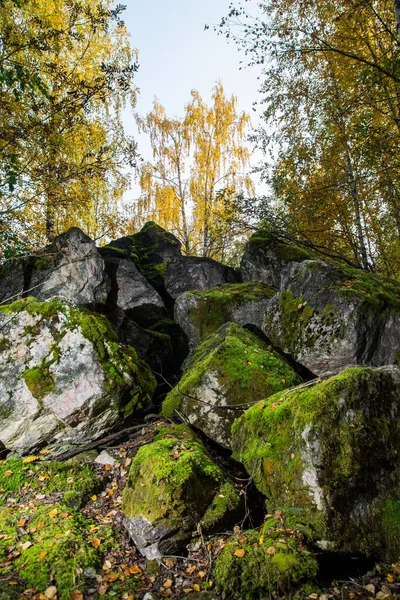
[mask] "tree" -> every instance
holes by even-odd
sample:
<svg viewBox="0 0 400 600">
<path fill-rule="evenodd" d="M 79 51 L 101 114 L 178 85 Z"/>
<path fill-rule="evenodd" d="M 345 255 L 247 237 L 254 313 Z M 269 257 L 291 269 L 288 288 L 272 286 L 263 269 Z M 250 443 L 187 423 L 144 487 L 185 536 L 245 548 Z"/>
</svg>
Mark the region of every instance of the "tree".
<svg viewBox="0 0 400 600">
<path fill-rule="evenodd" d="M 261 90 L 263 94 L 265 127 L 260 128 L 255 138 L 264 150 L 273 150 L 274 158 L 262 167 L 263 176 L 273 185 L 275 200 L 284 208 L 286 221 L 297 227 L 300 237 L 306 236 L 317 245 L 335 250 L 363 268 L 382 270 L 391 276 L 400 274 L 400 185 L 398 150 L 400 139 L 400 40 L 396 33 L 395 14 L 391 0 L 341 0 L 333 3 L 322 0 L 261 1 L 261 18 L 253 19 L 241 8 L 232 8 L 230 16 L 222 25 L 222 30 L 237 41 L 248 54 L 251 63 L 264 64 L 265 80 Z M 239 25 L 240 33 L 233 33 L 234 25 Z"/>
<path fill-rule="evenodd" d="M 113 226 L 106 214 L 115 214 L 116 203 L 127 186 L 127 179 L 122 167 L 135 155 L 135 144 L 122 131 L 121 112 L 126 102 L 134 106 L 135 98 L 133 75 L 137 68 L 135 51 L 130 47 L 128 35 L 120 16 L 123 7 L 114 5 L 113 0 L 86 0 L 71 3 L 67 0 L 2 0 L 0 20 L 0 227 L 3 231 L 11 226 L 17 235 L 26 234 L 33 243 L 43 240 L 44 234 L 49 239 L 65 227 L 66 221 L 93 230 L 93 221 L 103 214 L 106 218 L 94 227 L 100 236 Z"/>
<path fill-rule="evenodd" d="M 249 151 L 244 144 L 246 128 L 250 122 L 247 113 L 237 114 L 236 97 L 226 98 L 222 84 L 218 83 L 214 89 L 212 107 L 207 107 L 197 91 L 191 91 L 191 100 L 185 108 L 185 116 L 181 119 L 168 118 L 163 107 L 156 100 L 152 111 L 144 119 L 138 118 L 139 127 L 149 135 L 154 158 L 140 167 L 140 181 L 142 195 L 135 208 L 134 221 L 136 226 L 151 218 L 172 231 L 182 240 L 185 252 L 210 257 L 221 257 L 232 233 L 233 221 L 230 217 L 230 206 L 235 193 L 252 190 L 252 183 L 244 171 L 249 161 Z"/>
</svg>

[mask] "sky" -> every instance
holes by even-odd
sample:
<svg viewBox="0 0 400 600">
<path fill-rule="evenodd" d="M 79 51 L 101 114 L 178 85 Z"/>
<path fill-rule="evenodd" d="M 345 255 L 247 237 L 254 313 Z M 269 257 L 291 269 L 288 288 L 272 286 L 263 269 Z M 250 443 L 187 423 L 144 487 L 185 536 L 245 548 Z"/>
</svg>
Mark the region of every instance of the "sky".
<svg viewBox="0 0 400 600">
<path fill-rule="evenodd" d="M 236 95 L 238 100 L 238 110 L 249 112 L 254 127 L 258 122 L 257 113 L 253 113 L 253 103 L 259 99 L 258 89 L 260 85 L 258 78 L 259 72 L 255 67 L 240 70 L 240 61 L 246 60 L 244 55 L 238 51 L 235 44 L 227 41 L 224 36 L 218 36 L 213 30 L 213 25 L 219 23 L 222 17 L 228 16 L 230 0 L 130 0 L 126 0 L 127 7 L 122 16 L 130 33 L 132 45 L 139 51 L 139 70 L 135 77 L 136 84 L 140 90 L 136 108 L 137 112 L 143 116 L 150 111 L 155 97 L 166 109 L 167 115 L 171 117 L 183 117 L 185 104 L 190 100 L 190 89 L 197 89 L 205 102 L 210 103 L 213 86 L 220 79 L 227 96 Z M 131 114 L 125 114 L 126 130 L 138 140 L 139 150 L 144 159 L 150 159 L 150 147 L 144 136 L 139 136 Z M 139 190 L 135 185 L 129 194 Z M 208 30 L 203 29 L 206 24 L 211 25 Z"/>
</svg>

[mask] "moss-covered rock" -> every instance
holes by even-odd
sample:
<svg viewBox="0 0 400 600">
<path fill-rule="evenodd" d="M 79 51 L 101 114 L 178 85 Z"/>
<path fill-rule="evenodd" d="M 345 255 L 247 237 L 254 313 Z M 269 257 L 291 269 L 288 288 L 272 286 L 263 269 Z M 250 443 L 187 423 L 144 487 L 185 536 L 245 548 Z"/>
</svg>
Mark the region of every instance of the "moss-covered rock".
<svg viewBox="0 0 400 600">
<path fill-rule="evenodd" d="M 263 325 L 269 299 L 275 294 L 275 290 L 263 284 L 250 282 L 243 284 L 227 284 L 215 287 L 207 291 L 196 291 L 186 292 L 177 298 L 174 310 L 176 320 L 189 338 L 191 348 L 194 348 L 209 335 L 230 320 L 240 325 L 252 324 L 261 329 Z"/>
<path fill-rule="evenodd" d="M 159 431 L 153 442 L 141 447 L 132 463 L 127 484 L 123 494 L 123 509 L 126 515 L 128 530 L 138 548 L 149 559 L 158 558 L 164 554 L 174 554 L 198 532 L 210 533 L 221 527 L 227 526 L 231 518 L 236 516 L 241 503 L 238 492 L 232 482 L 228 480 L 221 470 L 210 458 L 201 442 L 187 426 L 166 426 Z"/>
<path fill-rule="evenodd" d="M 198 348 L 187 364 L 187 369 L 178 384 L 168 395 L 162 406 L 162 414 L 167 417 L 171 417 L 175 414 L 184 413 L 192 425 L 201 430 L 210 438 L 226 447 L 230 447 L 230 436 L 231 425 L 244 409 L 229 410 L 225 407 L 255 402 L 286 388 L 300 383 L 301 379 L 283 358 L 276 353 L 254 334 L 233 323 L 228 323 L 206 339 Z"/>
<path fill-rule="evenodd" d="M 310 260 L 288 265 L 282 275 L 281 288 L 269 303 L 262 328 L 273 343 L 317 375 L 324 376 L 336 373 L 351 365 L 372 365 L 393 364 L 397 362 L 400 346 L 400 312 L 397 301 L 399 286 L 388 283 L 382 288 L 374 276 L 342 267 L 338 268 L 320 261 Z"/>
<path fill-rule="evenodd" d="M 218 590 L 227 594 L 232 598 L 247 600 L 253 600 L 273 596 L 277 589 L 286 597 L 290 596 L 306 583 L 313 582 L 318 570 L 317 561 L 303 546 L 299 540 L 284 533 L 275 531 L 271 533 L 274 537 L 262 536 L 258 532 L 251 529 L 231 538 L 217 558 L 213 572 L 213 576 Z"/>
<path fill-rule="evenodd" d="M 0 319 L 3 334 L 11 343 L 0 347 L 1 360 L 0 371 L 0 426 L 2 433 L 2 441 L 11 449 L 25 453 L 50 442 L 55 447 L 72 442 L 88 441 L 103 434 L 132 414 L 139 411 L 149 404 L 156 387 L 156 382 L 149 368 L 138 357 L 133 348 L 121 346 L 107 319 L 102 316 L 93 314 L 83 309 L 79 310 L 59 299 L 41 303 L 32 297 L 0 307 Z"/>
<path fill-rule="evenodd" d="M 396 368 L 352 368 L 323 382 L 286 393 L 275 395 L 251 408 L 234 423 L 232 444 L 235 458 L 243 463 L 254 479 L 256 486 L 266 495 L 268 506 L 299 509 L 301 520 L 311 528 L 315 539 L 327 546 L 348 552 L 361 552 L 391 560 L 398 558 L 400 547 L 399 539 L 396 534 L 399 530 L 400 449 L 400 397 L 395 383 L 399 378 Z"/>
<path fill-rule="evenodd" d="M 288 263 L 299 263 L 313 258 L 312 254 L 306 249 L 300 246 L 284 241 L 267 230 L 258 230 L 250 239 L 247 245 L 240 267 L 243 280 L 246 282 L 251 281 L 260 282 L 276 288 L 279 288 L 281 282 L 282 272 Z"/>
</svg>

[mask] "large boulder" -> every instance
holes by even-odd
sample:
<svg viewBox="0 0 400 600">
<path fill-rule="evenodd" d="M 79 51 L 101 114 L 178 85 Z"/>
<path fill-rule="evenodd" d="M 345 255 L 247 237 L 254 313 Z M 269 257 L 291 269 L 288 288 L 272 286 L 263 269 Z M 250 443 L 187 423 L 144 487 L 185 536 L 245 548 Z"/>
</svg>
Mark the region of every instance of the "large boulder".
<svg viewBox="0 0 400 600">
<path fill-rule="evenodd" d="M 118 257 L 127 257 L 134 261 L 139 270 L 147 280 L 161 295 L 169 307 L 171 299 L 165 289 L 164 280 L 167 264 L 170 260 L 181 257 L 181 243 L 172 233 L 168 232 L 154 222 L 147 222 L 139 232 L 113 241 L 106 247 L 99 250 L 104 255 Z"/>
<path fill-rule="evenodd" d="M 187 363 L 187 369 L 179 382 L 166 398 L 162 407 L 162 414 L 166 417 L 172 417 L 176 414 L 183 413 L 191 424 L 199 429 L 209 437 L 223 446 L 230 448 L 232 423 L 244 410 L 243 405 L 235 410 L 235 406 L 258 401 L 288 387 L 295 386 L 302 381 L 285 360 L 276 353 L 255 335 L 235 324 L 228 323 L 206 339 L 199 347 Z"/>
<path fill-rule="evenodd" d="M 396 363 L 400 348 L 400 286 L 399 282 L 383 281 L 378 277 L 355 269 L 337 268 L 320 261 L 309 260 L 289 264 L 281 275 L 281 289 L 270 301 L 264 320 L 263 331 L 273 343 L 318 376 L 324 376 L 336 373 L 351 365 L 367 365 L 376 366 Z"/>
<path fill-rule="evenodd" d="M 211 459 L 197 437 L 185 425 L 179 426 L 166 426 L 160 429 L 153 442 L 140 448 L 132 463 L 126 487 L 123 494 L 123 510 L 126 516 L 126 525 L 130 535 L 141 553 L 149 559 L 157 559 L 166 554 L 177 554 L 200 530 L 204 533 L 211 533 L 229 525 L 238 515 L 241 504 L 240 496 L 232 482 L 226 478 L 221 469 Z"/>
<path fill-rule="evenodd" d="M 55 238 L 54 242 L 39 253 L 32 260 L 31 267 L 32 271 L 29 286 L 30 294 L 41 300 L 46 300 L 57 296 L 78 306 L 90 305 L 107 300 L 108 286 L 104 279 L 104 262 L 97 249 L 94 241 L 85 234 L 79 228 L 73 227 L 61 235 Z"/>
<path fill-rule="evenodd" d="M 244 464 L 259 490 L 266 495 L 268 508 L 282 507 L 296 511 L 296 522 L 306 524 L 318 545 L 323 548 L 352 553 L 362 553 L 391 561 L 397 560 L 400 552 L 400 394 L 399 389 L 400 373 L 397 367 L 384 367 L 377 369 L 359 367 L 349 369 L 325 381 L 286 393 L 279 393 L 253 406 L 233 424 L 233 457 Z"/>
<path fill-rule="evenodd" d="M 134 349 L 118 344 L 116 335 L 105 317 L 92 314 L 83 309 L 79 310 L 58 299 L 47 302 L 39 302 L 33 298 L 28 298 L 0 308 L 0 437 L 6 447 L 24 454 L 48 444 L 57 452 L 70 444 L 87 443 L 103 435 L 123 423 L 124 419 L 149 405 L 156 386 L 155 380 L 146 364 L 139 359 Z"/>
<path fill-rule="evenodd" d="M 181 327 L 188 337 L 191 349 L 196 348 L 200 342 L 224 324 L 230 321 L 242 325 L 253 325 L 262 331 L 266 311 L 268 310 L 270 298 L 275 295 L 275 290 L 263 284 L 251 282 L 243 284 L 225 284 L 206 291 L 192 291 L 181 294 L 176 300 L 174 310 L 175 320 Z"/>
<path fill-rule="evenodd" d="M 283 241 L 276 236 L 265 230 L 259 230 L 251 237 L 246 246 L 245 252 L 242 258 L 240 269 L 242 277 L 244 282 L 253 281 L 265 284 L 272 287 L 279 288 L 281 281 L 282 272 L 289 263 L 300 262 L 313 258 L 310 252 L 299 246 Z"/>
<path fill-rule="evenodd" d="M 208 290 L 216 286 L 228 283 L 239 283 L 239 277 L 235 270 L 209 258 L 182 256 L 171 260 L 168 262 L 165 274 L 165 287 L 170 296 L 175 299 L 183 292 L 194 290 Z"/>
</svg>

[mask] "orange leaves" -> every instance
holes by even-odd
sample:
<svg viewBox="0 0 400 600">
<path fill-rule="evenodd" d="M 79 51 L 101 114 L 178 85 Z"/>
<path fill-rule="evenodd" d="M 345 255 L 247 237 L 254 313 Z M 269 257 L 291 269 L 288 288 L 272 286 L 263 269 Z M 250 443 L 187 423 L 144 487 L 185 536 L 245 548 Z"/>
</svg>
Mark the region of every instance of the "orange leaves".
<svg viewBox="0 0 400 600">
<path fill-rule="evenodd" d="M 93 537 L 90 542 L 92 546 L 96 549 L 100 546 L 101 542 L 101 540 L 99 538 L 95 537 Z"/>
<path fill-rule="evenodd" d="M 9 470 L 8 470 L 4 473 L 3 478 L 7 478 L 13 475 L 13 471 Z"/>
<path fill-rule="evenodd" d="M 245 554 L 245 550 L 239 548 L 235 550 L 234 555 L 235 556 L 239 558 L 242 558 Z"/>
<path fill-rule="evenodd" d="M 51 510 L 50 509 L 49 513 L 48 513 L 51 518 L 55 518 L 58 514 L 58 509 L 56 508 Z"/>
</svg>

